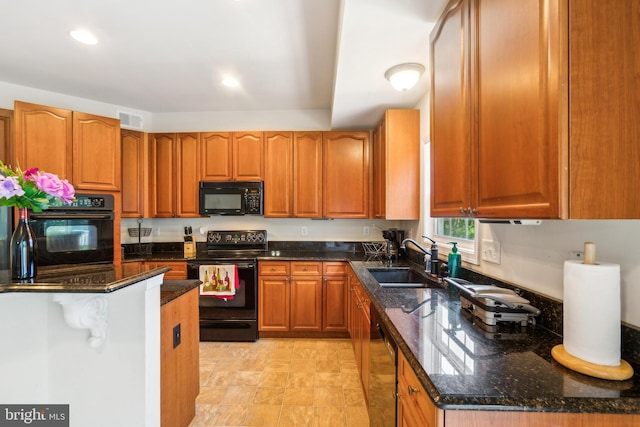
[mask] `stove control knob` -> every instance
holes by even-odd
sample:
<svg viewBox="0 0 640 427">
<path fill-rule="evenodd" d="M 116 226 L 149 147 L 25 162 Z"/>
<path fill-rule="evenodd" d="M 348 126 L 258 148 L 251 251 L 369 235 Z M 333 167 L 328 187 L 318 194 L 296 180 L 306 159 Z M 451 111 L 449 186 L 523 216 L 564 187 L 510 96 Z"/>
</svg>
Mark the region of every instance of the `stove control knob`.
<svg viewBox="0 0 640 427">
<path fill-rule="evenodd" d="M 221 239 L 221 235 L 218 233 L 209 233 L 207 236 L 207 241 L 210 243 L 216 243 L 220 242 Z"/>
<path fill-rule="evenodd" d="M 256 233 L 255 237 L 258 242 L 264 242 L 265 238 L 264 234 L 262 233 Z"/>
</svg>

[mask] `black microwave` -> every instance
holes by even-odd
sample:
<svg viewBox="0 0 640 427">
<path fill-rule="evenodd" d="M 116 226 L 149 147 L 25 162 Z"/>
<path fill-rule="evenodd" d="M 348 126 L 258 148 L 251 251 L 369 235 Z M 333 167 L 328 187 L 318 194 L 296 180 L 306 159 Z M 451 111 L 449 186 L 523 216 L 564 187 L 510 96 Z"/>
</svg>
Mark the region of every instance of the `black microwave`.
<svg viewBox="0 0 640 427">
<path fill-rule="evenodd" d="M 263 182 L 259 181 L 244 182 L 230 181 L 200 181 L 199 188 L 199 213 L 202 215 L 263 215 Z"/>
</svg>

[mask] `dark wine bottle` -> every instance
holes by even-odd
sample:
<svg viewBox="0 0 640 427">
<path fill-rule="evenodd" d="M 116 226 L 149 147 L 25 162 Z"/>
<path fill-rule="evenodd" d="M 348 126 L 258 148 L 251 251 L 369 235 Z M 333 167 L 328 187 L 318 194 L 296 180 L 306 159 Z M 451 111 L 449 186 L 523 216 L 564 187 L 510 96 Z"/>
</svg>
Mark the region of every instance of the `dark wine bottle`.
<svg viewBox="0 0 640 427">
<path fill-rule="evenodd" d="M 10 254 L 12 273 L 12 278 L 22 280 L 35 278 L 36 274 L 36 241 L 34 233 L 29 224 L 28 217 L 28 209 L 24 208 L 19 208 L 19 220 L 15 230 L 11 238 Z"/>
</svg>

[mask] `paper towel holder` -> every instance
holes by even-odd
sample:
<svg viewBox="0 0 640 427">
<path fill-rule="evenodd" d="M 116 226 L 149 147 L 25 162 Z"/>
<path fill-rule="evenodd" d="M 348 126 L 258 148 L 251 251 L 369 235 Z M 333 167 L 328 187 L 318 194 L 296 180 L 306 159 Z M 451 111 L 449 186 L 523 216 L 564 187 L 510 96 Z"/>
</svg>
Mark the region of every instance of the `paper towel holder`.
<svg viewBox="0 0 640 427">
<path fill-rule="evenodd" d="M 553 347 L 551 351 L 552 357 L 560 364 L 574 371 L 597 378 L 611 380 L 623 381 L 631 378 L 634 374 L 633 369 L 629 363 L 624 360 L 620 359 L 620 365 L 616 366 L 610 366 L 597 364 L 589 362 L 574 356 L 567 352 L 562 343 Z"/>
<path fill-rule="evenodd" d="M 616 366 L 614 365 L 603 365 L 594 363 L 584 360 L 569 353 L 561 343 L 552 348 L 551 352 L 552 358 L 562 365 L 570 369 L 583 374 L 601 379 L 623 381 L 629 379 L 634 375 L 634 371 L 630 364 L 624 360 L 620 359 L 620 364 Z M 591 242 L 584 242 L 584 264 L 597 264 L 595 253 L 595 243 Z"/>
</svg>

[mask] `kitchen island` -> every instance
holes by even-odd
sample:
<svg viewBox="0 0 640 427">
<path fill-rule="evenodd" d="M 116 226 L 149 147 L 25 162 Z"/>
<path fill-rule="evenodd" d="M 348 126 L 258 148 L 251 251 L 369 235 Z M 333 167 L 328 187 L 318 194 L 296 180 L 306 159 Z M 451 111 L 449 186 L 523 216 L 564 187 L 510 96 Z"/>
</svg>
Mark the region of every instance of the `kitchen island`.
<svg viewBox="0 0 640 427">
<path fill-rule="evenodd" d="M 69 404 L 69 426 L 110 426 L 119 425 L 160 426 L 160 290 L 167 267 L 151 268 L 131 264 L 122 266 L 106 265 L 91 265 L 82 267 L 42 268 L 34 281 L 13 282 L 5 271 L 0 276 L 0 337 L 3 343 L 0 355 L 0 403 L 24 405 Z"/>
</svg>

